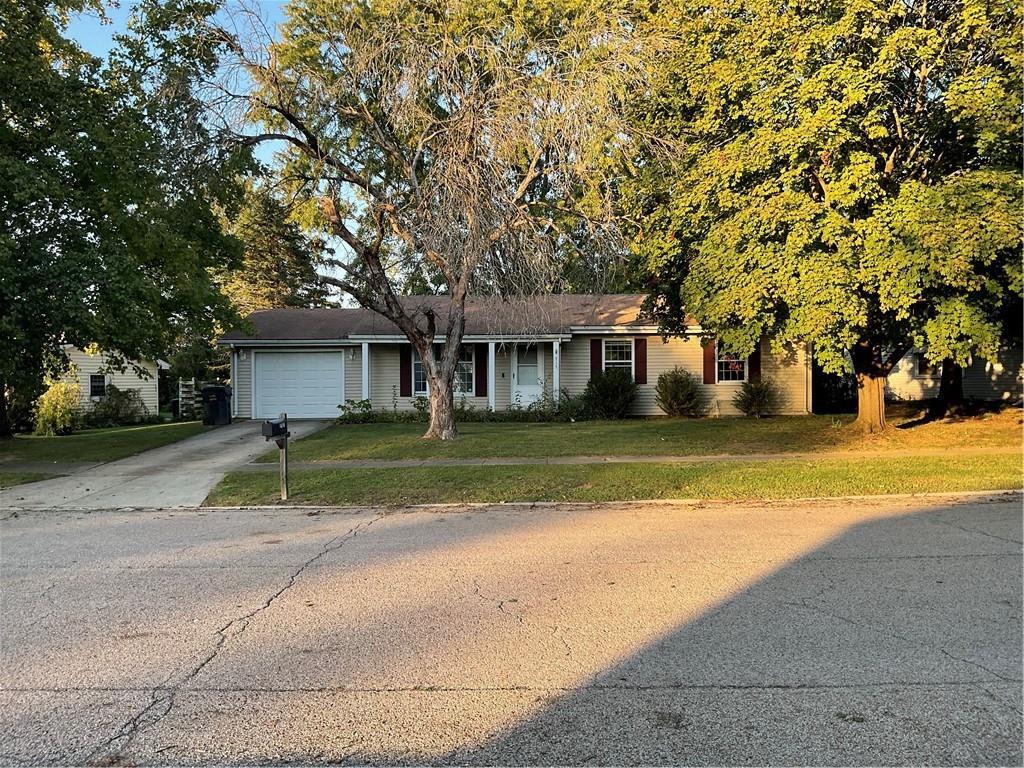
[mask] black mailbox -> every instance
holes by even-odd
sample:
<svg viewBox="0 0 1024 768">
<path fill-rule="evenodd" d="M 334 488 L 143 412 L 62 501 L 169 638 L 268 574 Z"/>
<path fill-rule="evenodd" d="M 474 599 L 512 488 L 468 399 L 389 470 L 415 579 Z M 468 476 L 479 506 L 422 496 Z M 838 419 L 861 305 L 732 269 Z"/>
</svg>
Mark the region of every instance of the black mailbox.
<svg viewBox="0 0 1024 768">
<path fill-rule="evenodd" d="M 262 425 L 262 435 L 268 440 L 286 437 L 288 433 L 287 422 L 287 418 L 278 418 L 265 420 Z"/>
</svg>

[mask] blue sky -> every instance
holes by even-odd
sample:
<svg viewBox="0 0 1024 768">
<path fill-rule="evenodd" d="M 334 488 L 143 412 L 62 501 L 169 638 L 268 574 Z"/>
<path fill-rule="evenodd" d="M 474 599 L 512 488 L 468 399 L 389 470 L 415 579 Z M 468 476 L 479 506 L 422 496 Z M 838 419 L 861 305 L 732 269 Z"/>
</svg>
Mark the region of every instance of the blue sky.
<svg viewBox="0 0 1024 768">
<path fill-rule="evenodd" d="M 122 0 L 117 6 L 107 5 L 107 21 L 103 22 L 96 14 L 91 12 L 77 15 L 72 18 L 67 33 L 70 38 L 76 41 L 86 50 L 94 55 L 104 57 L 113 45 L 113 36 L 125 30 L 127 22 L 135 3 L 126 0 Z M 285 0 L 262 0 L 258 3 L 246 2 L 247 7 L 257 6 L 266 20 L 271 23 L 283 21 Z"/>
</svg>

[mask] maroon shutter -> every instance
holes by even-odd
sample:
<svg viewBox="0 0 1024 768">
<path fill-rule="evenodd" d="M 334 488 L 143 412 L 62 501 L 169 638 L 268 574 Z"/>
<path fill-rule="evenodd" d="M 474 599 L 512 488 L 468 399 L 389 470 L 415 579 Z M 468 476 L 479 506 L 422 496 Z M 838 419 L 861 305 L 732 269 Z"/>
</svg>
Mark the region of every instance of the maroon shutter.
<svg viewBox="0 0 1024 768">
<path fill-rule="evenodd" d="M 479 343 L 475 345 L 474 355 L 475 359 L 475 386 L 474 391 L 476 396 L 481 397 L 488 397 L 488 344 L 484 343 Z"/>
<path fill-rule="evenodd" d="M 602 340 L 598 338 L 593 338 L 590 343 L 590 371 L 592 379 L 596 375 L 601 373 L 603 369 L 603 347 Z"/>
<path fill-rule="evenodd" d="M 703 343 L 703 384 L 714 384 L 716 381 L 716 345 L 714 336 Z"/>
<path fill-rule="evenodd" d="M 761 344 L 759 340 L 755 349 L 748 359 L 748 377 L 750 381 L 759 381 L 761 377 Z"/>
<path fill-rule="evenodd" d="M 647 384 L 647 339 L 644 337 L 638 337 L 634 339 L 634 379 L 636 384 L 640 385 Z"/>
<path fill-rule="evenodd" d="M 402 344 L 399 349 L 400 357 L 400 381 L 399 388 L 400 396 L 405 397 L 412 397 L 412 352 L 411 345 L 407 344 Z"/>
</svg>

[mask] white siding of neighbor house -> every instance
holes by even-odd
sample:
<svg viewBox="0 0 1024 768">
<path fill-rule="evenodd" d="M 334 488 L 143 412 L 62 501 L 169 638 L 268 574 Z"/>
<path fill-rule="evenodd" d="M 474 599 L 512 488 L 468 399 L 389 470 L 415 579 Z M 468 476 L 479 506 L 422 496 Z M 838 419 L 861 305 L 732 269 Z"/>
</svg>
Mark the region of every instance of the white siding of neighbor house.
<svg viewBox="0 0 1024 768">
<path fill-rule="evenodd" d="M 703 370 L 703 352 L 698 337 L 672 338 L 665 342 L 659 336 L 647 336 L 647 384 L 640 386 L 633 415 L 655 416 L 664 414 L 654 401 L 658 374 L 679 366 L 691 371 L 701 382 Z M 773 356 L 766 341 L 762 345 L 762 376 L 774 378 L 782 396 L 780 414 L 804 414 L 810 411 L 806 347 L 800 344 L 785 355 Z M 414 397 L 400 397 L 400 344 L 370 344 L 370 400 L 375 410 L 412 410 Z M 561 344 L 560 388 L 574 395 L 582 393 L 590 377 L 590 344 L 591 336 L 578 336 Z M 237 417 L 248 418 L 251 414 L 252 366 L 253 351 L 259 355 L 259 350 L 246 349 L 244 360 L 240 350 L 236 350 L 234 393 Z M 497 344 L 495 357 L 494 396 L 496 410 L 507 410 L 511 403 L 511 344 Z M 731 401 L 742 384 L 730 383 L 702 385 L 707 414 L 711 416 L 738 415 Z M 344 399 L 361 400 L 362 380 L 361 346 L 344 347 L 345 382 Z M 544 358 L 544 383 L 549 394 L 553 385 L 553 356 L 551 342 L 540 342 Z M 465 405 L 482 410 L 488 407 L 487 396 L 465 397 Z M 457 403 L 463 398 L 456 394 Z M 278 346 L 273 351 L 284 351 Z"/>
<path fill-rule="evenodd" d="M 152 361 L 132 361 L 149 373 L 149 378 L 139 376 L 130 365 L 124 372 L 103 370 L 108 362 L 102 354 L 93 355 L 76 347 L 67 346 L 65 350 L 73 367 L 68 375 L 78 382 L 82 409 L 90 409 L 99 399 L 90 397 L 90 375 L 104 373 L 107 385 L 111 384 L 122 390 L 136 389 L 148 411 L 152 414 L 158 413 L 159 407 L 157 364 Z"/>
<path fill-rule="evenodd" d="M 969 399 L 996 401 L 1009 401 L 1021 398 L 1024 372 L 1020 350 L 1002 350 L 999 360 L 992 361 L 977 357 L 964 370 L 963 385 L 965 397 Z M 934 366 L 934 373 L 930 375 L 918 373 L 919 350 L 913 350 L 905 355 L 894 368 L 887 380 L 887 394 L 894 399 L 915 401 L 933 398 L 939 394 L 941 366 Z"/>
</svg>

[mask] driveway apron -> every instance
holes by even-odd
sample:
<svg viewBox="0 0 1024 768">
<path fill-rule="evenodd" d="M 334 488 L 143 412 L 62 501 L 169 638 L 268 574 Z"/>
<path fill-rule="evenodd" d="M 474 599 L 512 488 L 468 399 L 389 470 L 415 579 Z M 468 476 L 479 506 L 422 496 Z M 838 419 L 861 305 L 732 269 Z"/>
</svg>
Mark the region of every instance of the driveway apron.
<svg viewBox="0 0 1024 768">
<path fill-rule="evenodd" d="M 201 504 L 209 492 L 223 477 L 225 473 L 247 463 L 268 450 L 268 444 L 260 434 L 260 421 L 241 421 L 228 426 L 213 428 L 199 435 L 124 459 L 95 466 L 68 476 L 17 486 L 0 491 L 0 508 L 101 509 L 128 507 L 195 507 Z M 303 437 L 328 425 L 327 420 L 302 420 L 289 423 L 293 439 Z"/>
</svg>

